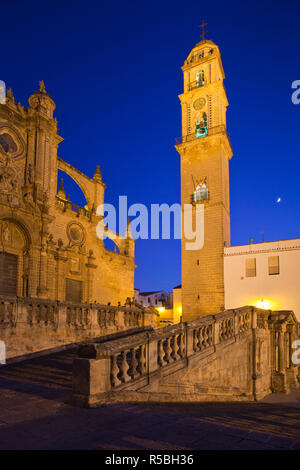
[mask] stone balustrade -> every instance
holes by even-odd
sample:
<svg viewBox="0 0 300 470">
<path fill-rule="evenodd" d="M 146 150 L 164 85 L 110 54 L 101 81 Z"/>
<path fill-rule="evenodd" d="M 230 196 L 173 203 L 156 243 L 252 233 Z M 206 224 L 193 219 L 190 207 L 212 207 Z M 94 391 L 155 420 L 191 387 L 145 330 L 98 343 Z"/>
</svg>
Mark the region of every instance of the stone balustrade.
<svg viewBox="0 0 300 470">
<path fill-rule="evenodd" d="M 6 343 L 7 358 L 18 356 L 75 342 L 79 342 L 124 330 L 128 330 L 147 326 L 156 327 L 158 316 L 156 309 L 140 306 L 128 301 L 125 306 L 117 306 L 94 304 L 52 301 L 35 298 L 17 298 L 0 297 L 0 339 Z"/>
<path fill-rule="evenodd" d="M 218 390 L 218 397 L 222 397 L 218 383 L 226 385 L 227 395 L 232 389 L 236 395 L 240 390 L 239 399 L 255 399 L 270 392 L 275 383 L 273 376 L 277 374 L 272 343 L 272 327 L 277 331 L 278 321 L 278 314 L 248 306 L 197 319 L 191 322 L 181 323 L 145 333 L 138 333 L 132 336 L 106 342 L 102 344 L 96 343 L 80 346 L 79 357 L 74 360 L 73 369 L 73 392 L 70 401 L 81 406 L 93 406 L 97 404 L 111 401 L 142 400 L 181 400 L 191 396 L 197 399 L 200 395 L 195 394 L 195 387 L 199 380 L 199 390 L 204 383 L 212 390 Z M 297 328 L 297 322 L 291 312 L 281 313 L 281 320 L 294 335 Z M 290 368 L 296 378 L 296 367 L 288 360 L 284 363 L 285 371 Z M 210 370 L 203 379 L 201 375 L 202 368 Z M 289 344 L 288 358 L 291 353 L 291 340 Z M 192 387 L 193 394 L 189 393 Z"/>
</svg>

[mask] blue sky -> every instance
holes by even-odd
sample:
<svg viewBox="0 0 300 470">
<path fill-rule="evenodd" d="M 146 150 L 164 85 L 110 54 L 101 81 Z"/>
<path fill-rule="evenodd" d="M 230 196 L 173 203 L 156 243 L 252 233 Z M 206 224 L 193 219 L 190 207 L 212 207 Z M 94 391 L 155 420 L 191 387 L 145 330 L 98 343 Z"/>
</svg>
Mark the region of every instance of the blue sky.
<svg viewBox="0 0 300 470">
<path fill-rule="evenodd" d="M 300 106 L 292 105 L 292 81 L 300 79 L 299 28 L 300 3 L 294 0 L 205 2 L 153 1 L 108 2 L 96 1 L 0 1 L 1 33 L 2 40 L 0 78 L 13 88 L 16 99 L 26 105 L 30 94 L 38 88 L 38 81 L 43 79 L 57 106 L 56 114 L 60 135 L 65 139 L 59 148 L 59 156 L 91 176 L 99 163 L 107 186 L 106 201 L 117 205 L 119 195 L 127 195 L 129 204 L 137 202 L 147 204 L 180 202 L 179 156 L 174 148 L 174 139 L 181 134 L 181 116 L 178 95 L 182 90 L 182 65 L 189 52 L 200 39 L 198 26 L 204 18 L 207 23 L 207 37 L 218 44 L 221 51 L 226 78 L 225 82 L 229 103 L 227 122 L 234 153 L 230 165 L 231 229 L 232 245 L 248 243 L 251 235 L 256 243 L 262 240 L 262 231 L 266 241 L 300 237 L 299 223 L 300 205 L 299 176 L 300 172 L 299 147 Z M 136 242 L 136 286 L 144 290 L 169 289 L 180 283 L 180 242 L 176 240 L 142 240 Z M 74 203 L 81 202 L 81 197 L 67 180 L 65 183 Z M 283 202 L 275 203 L 279 196 Z"/>
</svg>

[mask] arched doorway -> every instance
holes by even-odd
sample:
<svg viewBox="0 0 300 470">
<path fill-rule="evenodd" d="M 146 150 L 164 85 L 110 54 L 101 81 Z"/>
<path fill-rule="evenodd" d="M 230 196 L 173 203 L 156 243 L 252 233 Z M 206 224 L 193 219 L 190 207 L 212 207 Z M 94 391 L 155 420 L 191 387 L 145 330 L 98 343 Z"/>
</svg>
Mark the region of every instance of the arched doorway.
<svg viewBox="0 0 300 470">
<path fill-rule="evenodd" d="M 29 268 L 29 241 L 26 232 L 18 222 L 10 219 L 2 219 L 0 222 L 0 296 L 28 296 Z"/>
</svg>

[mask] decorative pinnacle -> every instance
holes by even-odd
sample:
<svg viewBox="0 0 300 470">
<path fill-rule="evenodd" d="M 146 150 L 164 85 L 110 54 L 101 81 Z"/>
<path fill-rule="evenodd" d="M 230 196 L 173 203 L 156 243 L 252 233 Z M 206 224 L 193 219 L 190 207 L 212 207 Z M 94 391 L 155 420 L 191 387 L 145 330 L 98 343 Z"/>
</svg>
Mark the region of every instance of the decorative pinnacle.
<svg viewBox="0 0 300 470">
<path fill-rule="evenodd" d="M 66 198 L 66 194 L 64 186 L 64 181 L 62 177 L 60 187 L 58 191 L 57 196 L 62 199 L 67 200 Z"/>
<path fill-rule="evenodd" d="M 39 91 L 42 93 L 46 93 L 45 85 L 43 80 L 41 81 L 39 81 Z"/>
<path fill-rule="evenodd" d="M 13 93 L 12 88 L 8 88 L 7 91 L 7 98 L 13 101 L 15 100 L 14 97 Z"/>
<path fill-rule="evenodd" d="M 96 170 L 94 174 L 94 177 L 92 178 L 100 180 L 102 181 L 102 174 L 100 168 L 99 164 L 98 166 L 97 164 Z"/>
</svg>

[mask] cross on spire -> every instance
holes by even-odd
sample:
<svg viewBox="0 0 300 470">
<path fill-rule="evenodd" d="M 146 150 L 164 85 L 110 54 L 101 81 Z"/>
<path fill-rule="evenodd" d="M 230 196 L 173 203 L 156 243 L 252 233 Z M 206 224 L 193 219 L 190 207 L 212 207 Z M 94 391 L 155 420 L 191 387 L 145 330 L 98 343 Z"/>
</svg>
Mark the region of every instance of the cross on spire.
<svg viewBox="0 0 300 470">
<path fill-rule="evenodd" d="M 206 31 L 205 30 L 205 26 L 208 24 L 204 22 L 204 21 L 203 19 L 202 24 L 199 25 L 199 28 L 202 28 L 202 32 L 200 36 L 202 41 L 206 40 L 205 39 L 205 35 Z"/>
</svg>

